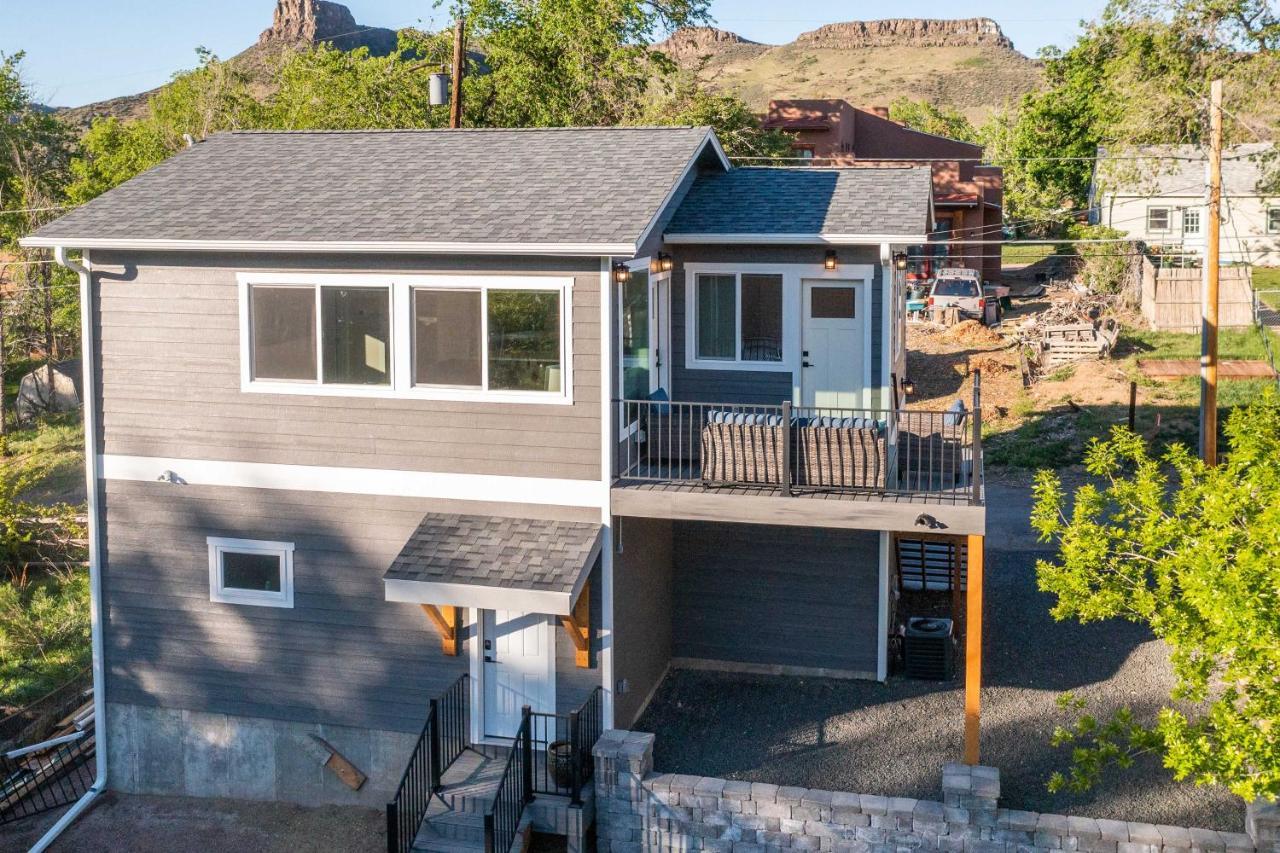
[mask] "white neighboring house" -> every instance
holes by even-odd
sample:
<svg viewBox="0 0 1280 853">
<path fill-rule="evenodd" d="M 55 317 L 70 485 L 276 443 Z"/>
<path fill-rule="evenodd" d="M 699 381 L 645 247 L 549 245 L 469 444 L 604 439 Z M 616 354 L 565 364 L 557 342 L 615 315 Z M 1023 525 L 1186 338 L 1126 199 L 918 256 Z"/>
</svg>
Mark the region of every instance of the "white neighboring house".
<svg viewBox="0 0 1280 853">
<path fill-rule="evenodd" d="M 1151 156 L 1151 160 L 1134 160 L 1132 154 L 1110 156 L 1106 149 L 1099 149 L 1090 201 L 1092 222 L 1114 228 L 1153 246 L 1203 255 L 1207 217 L 1207 150 L 1196 145 L 1165 145 L 1140 147 L 1139 154 Z M 1223 263 L 1239 262 L 1270 266 L 1280 265 L 1280 194 L 1265 195 L 1259 190 L 1265 173 L 1270 171 L 1274 154 L 1272 143 L 1252 143 L 1227 148 L 1223 157 L 1223 218 L 1221 230 L 1221 256 Z"/>
</svg>

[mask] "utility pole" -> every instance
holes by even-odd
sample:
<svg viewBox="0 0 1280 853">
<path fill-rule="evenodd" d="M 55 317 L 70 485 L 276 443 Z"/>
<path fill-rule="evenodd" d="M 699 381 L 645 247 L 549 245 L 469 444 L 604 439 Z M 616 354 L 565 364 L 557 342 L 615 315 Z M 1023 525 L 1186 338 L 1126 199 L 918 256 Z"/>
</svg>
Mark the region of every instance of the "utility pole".
<svg viewBox="0 0 1280 853">
<path fill-rule="evenodd" d="M 1217 412 L 1219 297 L 1221 194 L 1221 166 L 1223 143 L 1222 80 L 1218 79 L 1211 82 L 1210 101 L 1210 133 L 1208 217 L 1204 266 L 1205 293 L 1203 304 L 1201 376 L 1201 414 L 1200 431 L 1201 455 L 1207 466 L 1217 466 Z"/>
<path fill-rule="evenodd" d="M 465 22 L 460 10 L 455 24 L 452 69 L 452 94 L 450 110 L 450 128 L 456 129 L 461 127 L 462 113 L 462 85 L 465 68 Z"/>
</svg>

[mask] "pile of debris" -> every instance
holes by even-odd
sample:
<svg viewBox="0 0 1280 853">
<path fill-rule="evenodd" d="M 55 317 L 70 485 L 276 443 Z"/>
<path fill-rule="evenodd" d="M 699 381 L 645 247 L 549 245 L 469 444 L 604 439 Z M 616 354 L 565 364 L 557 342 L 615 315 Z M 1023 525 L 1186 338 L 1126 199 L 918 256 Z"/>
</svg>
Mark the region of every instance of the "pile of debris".
<svg viewBox="0 0 1280 853">
<path fill-rule="evenodd" d="M 998 333 L 975 320 L 965 320 L 945 330 L 941 336 L 943 340 L 952 343 L 959 343 L 969 345 L 994 346 L 1005 344 L 1005 339 Z"/>
<path fill-rule="evenodd" d="M 1028 317 L 1017 327 L 1019 342 L 1041 370 L 1050 370 L 1063 364 L 1089 358 L 1107 357 L 1118 339 L 1119 327 L 1113 319 L 1104 319 L 1116 309 L 1116 297 L 1100 294 L 1072 292 L 1065 298 L 1054 300 L 1049 307 L 1035 315 Z"/>
</svg>

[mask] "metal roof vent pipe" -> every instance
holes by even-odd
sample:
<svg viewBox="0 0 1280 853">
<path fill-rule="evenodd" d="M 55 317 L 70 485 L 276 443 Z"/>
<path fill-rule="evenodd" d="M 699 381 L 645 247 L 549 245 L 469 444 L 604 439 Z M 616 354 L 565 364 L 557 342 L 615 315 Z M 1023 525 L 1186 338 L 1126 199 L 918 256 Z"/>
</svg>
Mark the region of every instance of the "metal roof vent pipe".
<svg viewBox="0 0 1280 853">
<path fill-rule="evenodd" d="M 443 106 L 450 104 L 450 93 L 451 83 L 450 74 L 443 72 L 431 73 L 429 80 L 429 102 L 431 106 Z"/>
</svg>

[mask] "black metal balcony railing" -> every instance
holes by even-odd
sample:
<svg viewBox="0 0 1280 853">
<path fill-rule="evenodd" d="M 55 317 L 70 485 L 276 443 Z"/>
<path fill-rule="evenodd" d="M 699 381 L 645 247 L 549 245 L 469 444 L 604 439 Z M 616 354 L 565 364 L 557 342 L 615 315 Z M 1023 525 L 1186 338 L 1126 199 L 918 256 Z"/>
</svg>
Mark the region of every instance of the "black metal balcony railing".
<svg viewBox="0 0 1280 853">
<path fill-rule="evenodd" d="M 591 780 L 594 766 L 591 751 L 602 730 L 602 709 L 603 689 L 597 686 L 580 708 L 568 714 L 533 713 L 531 735 L 535 757 L 533 785 L 534 793 L 569 797 L 572 805 L 577 806 L 582 804 L 581 793 L 582 787 Z"/>
<path fill-rule="evenodd" d="M 463 674 L 440 698 L 430 700 L 426 721 L 393 798 L 386 806 L 388 853 L 408 853 L 430 805 L 432 796 L 442 788 L 441 776 L 470 744 L 470 700 L 469 675 Z"/>
<path fill-rule="evenodd" d="M 940 411 L 798 407 L 787 401 L 775 406 L 633 400 L 618 400 L 617 411 L 622 434 L 617 450 L 616 472 L 618 480 L 710 486 L 748 486 L 776 488 L 787 496 L 812 492 L 902 494 L 981 504 L 981 413 L 980 380 L 976 378 L 972 409 Z"/>
<path fill-rule="evenodd" d="M 533 798 L 532 714 L 529 705 L 522 708 L 522 720 L 507 758 L 503 773 L 498 784 L 492 809 L 484 815 L 484 853 L 505 853 L 510 850 L 518 832 L 524 809 Z"/>
<path fill-rule="evenodd" d="M 92 730 L 76 732 L 31 746 L 0 753 L 0 825 L 46 812 L 75 801 L 91 786 L 95 773 L 95 743 Z"/>
</svg>

